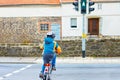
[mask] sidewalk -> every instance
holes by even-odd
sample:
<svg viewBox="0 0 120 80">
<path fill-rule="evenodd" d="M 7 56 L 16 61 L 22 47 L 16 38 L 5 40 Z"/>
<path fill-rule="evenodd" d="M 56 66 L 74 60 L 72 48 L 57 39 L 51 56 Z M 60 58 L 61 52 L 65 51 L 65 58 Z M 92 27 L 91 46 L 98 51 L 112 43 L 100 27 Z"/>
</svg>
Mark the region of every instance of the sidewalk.
<svg viewBox="0 0 120 80">
<path fill-rule="evenodd" d="M 65 57 L 67 58 L 63 57 L 57 57 L 57 63 L 120 63 L 120 57 L 113 57 L 105 58 L 107 57 L 103 58 L 98 58 L 88 57 L 84 58 L 80 57 Z M 42 63 L 42 58 L 40 57 L 0 57 L 0 63 Z"/>
</svg>

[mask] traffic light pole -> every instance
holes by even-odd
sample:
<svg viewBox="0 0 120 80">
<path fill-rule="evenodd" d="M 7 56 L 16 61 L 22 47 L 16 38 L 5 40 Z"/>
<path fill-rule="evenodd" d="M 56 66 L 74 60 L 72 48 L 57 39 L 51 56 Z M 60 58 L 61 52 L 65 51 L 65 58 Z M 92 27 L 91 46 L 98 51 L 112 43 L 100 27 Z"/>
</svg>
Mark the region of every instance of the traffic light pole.
<svg viewBox="0 0 120 80">
<path fill-rule="evenodd" d="M 82 25 L 82 57 L 85 58 L 86 55 L 86 51 L 85 51 L 86 50 L 86 33 L 85 33 L 85 14 L 87 14 L 90 13 L 91 11 L 94 11 L 94 8 L 91 7 L 92 5 L 94 5 L 94 2 L 92 2 L 91 0 L 76 0 L 75 2 L 73 2 L 74 7 L 75 6 L 75 9 L 76 11 L 80 11 L 82 15 L 83 14 L 83 16 L 82 16 L 83 18 L 82 19 L 83 22 L 82 23 L 84 24 Z M 76 2 L 77 1 L 77 2 Z"/>
<path fill-rule="evenodd" d="M 86 50 L 85 52 L 86 48 L 86 40 L 85 27 L 85 14 L 83 14 L 83 19 L 82 17 L 83 21 L 82 19 L 83 23 L 82 28 L 82 57 L 85 58 L 85 56 Z"/>
</svg>

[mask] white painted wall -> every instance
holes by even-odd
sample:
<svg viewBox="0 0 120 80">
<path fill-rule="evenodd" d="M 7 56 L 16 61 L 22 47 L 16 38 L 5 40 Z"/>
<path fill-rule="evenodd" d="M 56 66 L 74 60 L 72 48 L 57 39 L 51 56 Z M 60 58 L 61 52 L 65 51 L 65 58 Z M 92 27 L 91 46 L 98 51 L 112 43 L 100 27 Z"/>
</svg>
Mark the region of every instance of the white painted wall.
<svg viewBox="0 0 120 80">
<path fill-rule="evenodd" d="M 83 20 L 79 17 L 77 17 L 77 28 L 71 28 L 71 22 L 70 24 L 71 17 L 70 17 L 68 16 L 64 17 L 62 17 L 62 37 L 71 36 L 81 36 L 82 34 L 82 26 L 81 22 L 83 22 L 80 20 Z M 73 18 L 74 18 L 76 17 L 72 17 Z"/>
<path fill-rule="evenodd" d="M 119 36 L 118 35 L 120 36 L 120 30 L 119 32 L 120 28 L 120 3 L 116 2 L 118 3 L 96 3 L 94 7 L 95 7 L 95 11 L 90 14 L 92 16 L 98 16 L 102 19 L 99 20 L 101 20 L 100 25 L 100 33 L 103 35 L 110 35 L 117 36 L 115 35 Z M 102 4 L 102 9 L 98 9 L 98 4 Z"/>
<path fill-rule="evenodd" d="M 112 36 L 116 35 L 118 36 L 119 35 L 120 37 L 120 15 L 118 16 L 103 16 L 102 27 L 102 34 L 105 35 L 114 35 Z"/>
<path fill-rule="evenodd" d="M 95 11 L 94 11 L 90 14 L 103 15 L 116 15 L 120 14 L 120 3 L 116 2 L 117 3 L 97 3 L 92 7 L 95 7 Z M 102 9 L 101 10 L 99 5 L 101 5 Z"/>
<path fill-rule="evenodd" d="M 91 14 L 85 15 L 90 17 L 92 18 L 93 17 L 99 17 L 100 19 L 100 27 L 99 25 L 100 29 L 100 34 L 105 35 L 115 35 L 113 36 L 117 35 L 117 36 L 119 35 L 120 37 L 120 3 L 116 2 L 118 3 L 95 3 L 95 5 L 91 7 L 95 7 L 95 12 L 94 10 Z M 63 37 L 66 36 L 81 36 L 82 34 L 82 14 L 81 16 L 80 12 L 78 12 L 73 9 L 75 7 L 71 4 L 62 4 L 62 13 L 63 11 L 62 18 L 63 16 L 62 21 L 62 27 L 63 27 L 62 29 Z M 70 18 L 73 18 L 74 17 L 78 18 L 78 24 L 79 28 L 77 29 L 71 29 L 70 26 Z M 87 34 L 88 30 L 87 26 L 88 28 L 87 19 L 86 17 L 85 27 L 86 31 L 85 31 Z M 102 4 L 102 9 L 100 9 L 98 8 L 98 4 Z"/>
<path fill-rule="evenodd" d="M 62 10 L 62 16 L 77 16 L 82 15 L 79 13 L 81 12 L 75 11 L 73 4 L 72 6 L 72 3 L 68 3 L 70 4 L 62 4 L 61 8 Z"/>
<path fill-rule="evenodd" d="M 75 7 L 71 4 L 73 3 L 70 3 L 66 4 L 68 3 L 60 5 L 53 6 L 47 5 L 49 6 L 45 5 L 37 5 L 21 6 L 5 7 L 0 7 L 0 17 L 30 17 L 47 16 L 62 16 L 62 37 L 69 36 L 81 36 L 82 34 L 82 17 L 81 13 L 76 11 L 73 8 Z M 120 28 L 120 3 L 116 2 L 118 3 L 94 3 L 96 4 L 92 7 L 95 7 L 95 11 L 94 11 L 90 14 L 86 15 L 90 17 L 94 17 L 96 16 L 101 18 L 100 27 L 100 31 L 102 35 L 120 35 L 120 30 L 119 32 Z M 76 29 L 72 29 L 70 26 L 70 18 L 75 18 L 76 16 L 78 24 L 78 27 Z M 102 4 L 102 9 L 98 9 L 98 4 Z M 86 23 L 86 32 L 88 31 L 87 28 L 87 20 Z"/>
<path fill-rule="evenodd" d="M 66 37 L 67 35 L 67 37 L 74 36 L 81 36 L 82 34 L 82 16 L 80 12 L 76 11 L 75 12 L 74 6 L 70 3 L 68 4 L 62 4 L 62 37 Z M 71 28 L 71 20 L 70 22 L 71 18 L 77 18 L 77 28 Z"/>
<path fill-rule="evenodd" d="M 90 12 L 92 13 L 88 15 L 101 15 L 99 16 L 104 15 L 116 15 L 120 14 L 120 3 L 116 2 L 118 3 L 95 3 L 95 5 L 91 6 L 95 8 L 96 9 L 92 12 Z M 69 4 L 62 4 L 62 16 L 68 16 L 79 15 L 80 16 L 81 15 L 82 16 L 79 10 L 79 12 L 78 12 L 74 10 L 74 5 L 73 7 L 72 3 L 67 3 Z M 102 9 L 101 10 L 99 5 L 101 5 Z"/>
<path fill-rule="evenodd" d="M 60 6 L 47 6 L 43 5 L 45 6 L 40 5 L 42 6 L 38 5 L 40 6 L 36 6 L 32 5 L 34 6 L 21 6 L 7 7 L 0 7 L 0 17 L 25 17 L 40 16 L 61 16 L 61 10 Z"/>
</svg>

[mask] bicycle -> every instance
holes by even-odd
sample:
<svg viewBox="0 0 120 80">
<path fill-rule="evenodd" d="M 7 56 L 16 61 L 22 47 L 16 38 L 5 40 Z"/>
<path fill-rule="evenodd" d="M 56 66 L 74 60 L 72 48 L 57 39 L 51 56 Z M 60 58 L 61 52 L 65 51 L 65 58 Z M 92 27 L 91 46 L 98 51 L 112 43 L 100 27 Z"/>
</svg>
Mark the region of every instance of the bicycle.
<svg viewBox="0 0 120 80">
<path fill-rule="evenodd" d="M 51 80 L 50 75 L 52 72 L 52 67 L 51 62 L 44 64 L 45 66 L 43 77 L 43 80 Z"/>
</svg>

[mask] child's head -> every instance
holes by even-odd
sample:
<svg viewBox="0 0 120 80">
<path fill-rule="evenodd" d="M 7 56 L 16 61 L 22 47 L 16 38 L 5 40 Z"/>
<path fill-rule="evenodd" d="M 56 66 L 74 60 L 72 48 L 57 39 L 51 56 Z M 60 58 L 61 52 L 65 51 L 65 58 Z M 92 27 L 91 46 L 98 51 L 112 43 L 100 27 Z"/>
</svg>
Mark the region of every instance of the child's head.
<svg viewBox="0 0 120 80">
<path fill-rule="evenodd" d="M 55 33 L 51 31 L 47 33 L 47 37 L 50 37 L 54 39 L 55 37 Z"/>
</svg>

